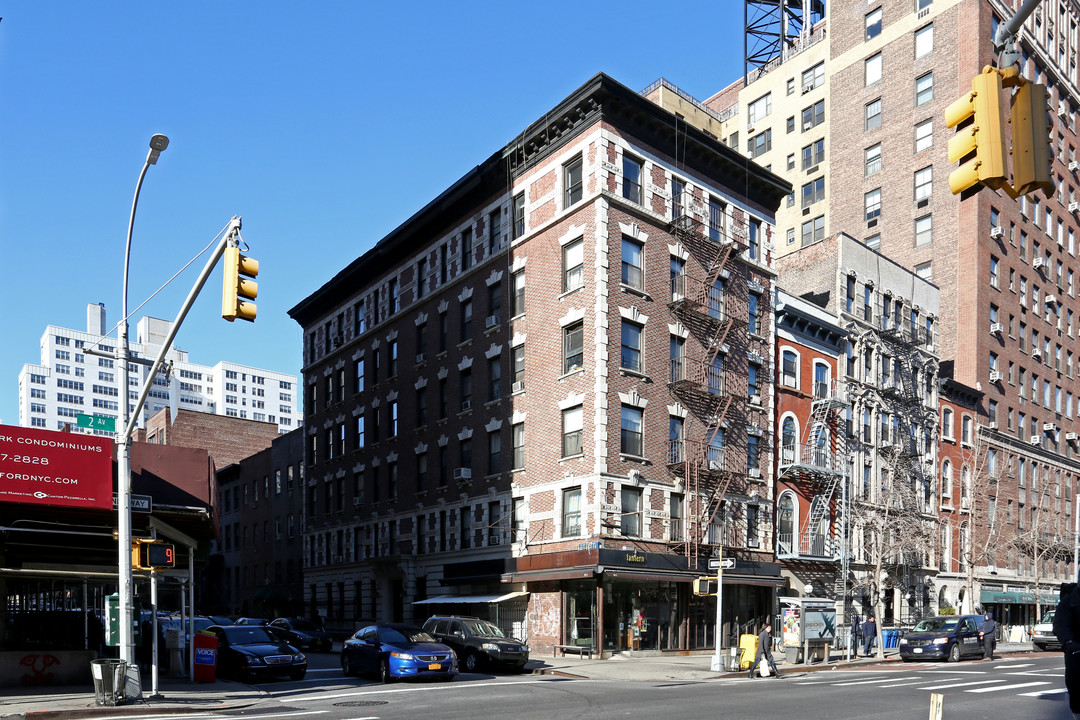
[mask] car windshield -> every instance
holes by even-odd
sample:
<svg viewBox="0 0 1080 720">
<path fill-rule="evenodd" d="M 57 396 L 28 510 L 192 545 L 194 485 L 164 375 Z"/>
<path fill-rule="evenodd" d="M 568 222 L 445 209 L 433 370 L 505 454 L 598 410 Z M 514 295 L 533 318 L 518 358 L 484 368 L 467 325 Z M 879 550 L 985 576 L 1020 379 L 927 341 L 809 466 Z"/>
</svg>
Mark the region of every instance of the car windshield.
<svg viewBox="0 0 1080 720">
<path fill-rule="evenodd" d="M 299 620 L 292 620 L 292 629 L 307 632 L 318 632 L 319 628 L 311 621 L 297 619 Z"/>
<path fill-rule="evenodd" d="M 1051 610 L 1046 612 L 1042 619 L 1041 624 L 1052 624 L 1054 619 L 1055 614 L 1055 610 Z"/>
<path fill-rule="evenodd" d="M 914 627 L 913 632 L 929 632 L 944 631 L 948 632 L 953 630 L 957 627 L 958 619 L 954 617 L 936 617 L 927 619 L 921 621 Z"/>
<path fill-rule="evenodd" d="M 497 627 L 489 623 L 482 621 L 467 621 L 466 625 L 470 634 L 477 636 L 498 637 L 505 637 L 504 633 Z"/>
<path fill-rule="evenodd" d="M 233 626 L 224 629 L 225 635 L 229 643 L 233 645 L 259 644 L 266 643 L 277 643 L 277 641 L 267 630 L 264 626 Z"/>
<path fill-rule="evenodd" d="M 434 638 L 420 628 L 416 627 L 384 627 L 378 629 L 378 634 L 379 642 L 383 643 L 420 642 L 435 642 Z"/>
</svg>

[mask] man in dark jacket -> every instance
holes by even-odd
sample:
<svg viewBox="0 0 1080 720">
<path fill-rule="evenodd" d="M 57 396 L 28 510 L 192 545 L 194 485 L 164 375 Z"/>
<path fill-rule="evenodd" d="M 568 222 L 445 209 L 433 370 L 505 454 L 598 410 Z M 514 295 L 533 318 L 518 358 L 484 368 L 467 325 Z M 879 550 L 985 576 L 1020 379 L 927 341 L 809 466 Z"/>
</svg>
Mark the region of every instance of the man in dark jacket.
<svg viewBox="0 0 1080 720">
<path fill-rule="evenodd" d="M 874 616 L 870 615 L 867 620 L 863 623 L 861 628 L 864 647 L 864 656 L 869 657 L 871 654 L 871 649 L 876 637 L 876 624 Z"/>
<path fill-rule="evenodd" d="M 1060 642 L 1064 653 L 1066 686 L 1069 694 L 1070 707 L 1074 720 L 1080 720 L 1080 585 L 1075 585 L 1067 592 L 1062 591 L 1061 600 L 1056 610 L 1052 630 Z"/>
<path fill-rule="evenodd" d="M 763 658 L 765 658 L 771 668 L 774 677 L 779 677 L 780 674 L 775 664 L 772 653 L 772 640 L 771 631 L 772 627 L 770 623 L 766 623 L 758 635 L 758 645 L 755 660 L 749 671 L 749 678 L 754 678 L 754 672 Z"/>
<path fill-rule="evenodd" d="M 990 613 L 986 613 L 982 624 L 980 628 L 980 636 L 984 649 L 984 659 L 993 660 L 993 650 L 996 640 L 996 623 L 991 616 Z"/>
</svg>

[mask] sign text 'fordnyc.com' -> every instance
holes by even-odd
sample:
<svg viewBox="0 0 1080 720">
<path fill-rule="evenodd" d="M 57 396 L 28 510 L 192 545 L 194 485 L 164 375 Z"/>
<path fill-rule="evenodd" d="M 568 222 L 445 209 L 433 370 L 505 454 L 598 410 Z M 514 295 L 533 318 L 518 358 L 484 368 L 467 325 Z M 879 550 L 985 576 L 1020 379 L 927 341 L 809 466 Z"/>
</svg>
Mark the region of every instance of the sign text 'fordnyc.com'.
<svg viewBox="0 0 1080 720">
<path fill-rule="evenodd" d="M 108 509 L 112 507 L 112 477 L 113 443 L 110 438 L 0 425 L 0 501 L 74 507 Z"/>
</svg>

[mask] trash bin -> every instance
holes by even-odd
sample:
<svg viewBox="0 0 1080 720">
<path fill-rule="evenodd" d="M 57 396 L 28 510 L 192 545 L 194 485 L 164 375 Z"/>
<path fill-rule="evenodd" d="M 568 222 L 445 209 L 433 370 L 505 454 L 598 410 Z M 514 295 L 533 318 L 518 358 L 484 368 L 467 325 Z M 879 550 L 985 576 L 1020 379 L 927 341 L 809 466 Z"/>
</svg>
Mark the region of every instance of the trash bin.
<svg viewBox="0 0 1080 720">
<path fill-rule="evenodd" d="M 797 664 L 802 662 L 802 648 L 798 646 L 784 646 L 785 662 L 788 664 Z"/>
<path fill-rule="evenodd" d="M 741 634 L 740 639 L 739 648 L 741 652 L 740 667 L 747 670 L 753 663 L 758 650 L 758 636 L 750 634 Z"/>
<path fill-rule="evenodd" d="M 212 683 L 216 681 L 216 659 L 218 644 L 218 640 L 216 636 L 201 632 L 197 632 L 193 638 L 194 666 L 194 675 L 193 680 L 197 682 Z"/>
<path fill-rule="evenodd" d="M 722 658 L 725 672 L 739 672 L 741 665 L 740 659 L 741 651 L 739 648 L 729 648 L 725 650 L 724 649 Z"/>
<path fill-rule="evenodd" d="M 126 662 L 122 659 L 105 658 L 91 661 L 91 669 L 95 693 L 95 703 L 99 706 L 113 706 L 122 705 L 125 700 L 126 670 Z"/>
</svg>

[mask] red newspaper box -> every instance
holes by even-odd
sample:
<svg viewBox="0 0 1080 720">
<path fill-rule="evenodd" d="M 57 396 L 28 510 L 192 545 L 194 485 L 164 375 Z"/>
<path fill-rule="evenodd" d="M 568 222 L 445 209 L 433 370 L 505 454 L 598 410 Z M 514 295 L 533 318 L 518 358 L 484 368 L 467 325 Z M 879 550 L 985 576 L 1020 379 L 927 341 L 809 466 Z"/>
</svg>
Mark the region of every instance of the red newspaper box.
<svg viewBox="0 0 1080 720">
<path fill-rule="evenodd" d="M 194 668 L 194 681 L 212 683 L 216 681 L 216 664 L 218 641 L 216 636 L 199 632 L 193 636 Z"/>
</svg>

